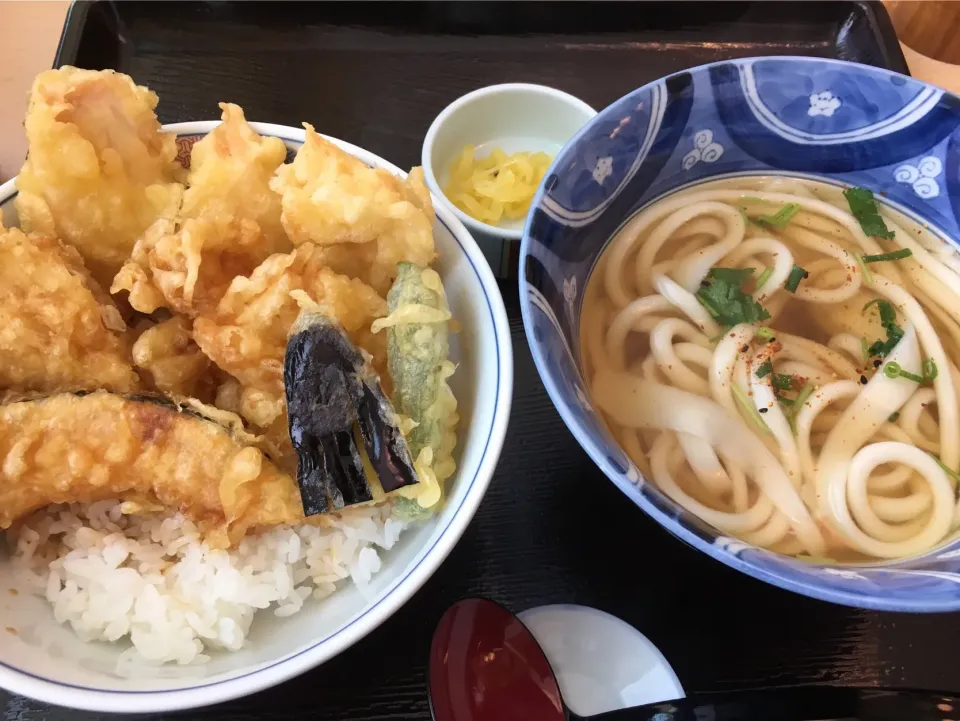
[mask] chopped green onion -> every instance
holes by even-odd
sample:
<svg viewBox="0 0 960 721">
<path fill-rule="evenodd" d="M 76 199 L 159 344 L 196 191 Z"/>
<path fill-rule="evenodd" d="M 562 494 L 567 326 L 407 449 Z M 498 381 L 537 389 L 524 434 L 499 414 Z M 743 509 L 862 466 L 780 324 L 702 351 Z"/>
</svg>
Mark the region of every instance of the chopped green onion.
<svg viewBox="0 0 960 721">
<path fill-rule="evenodd" d="M 775 373 L 772 379 L 772 384 L 776 389 L 783 390 L 792 390 L 793 386 L 793 375 Z"/>
<path fill-rule="evenodd" d="M 898 411 L 893 412 L 888 418 L 888 422 L 894 423 L 898 420 L 900 416 L 900 412 Z"/>
<path fill-rule="evenodd" d="M 932 453 L 928 452 L 934 459 L 941 468 L 955 484 L 960 484 L 960 475 L 955 471 L 944 464 L 937 456 Z"/>
<path fill-rule="evenodd" d="M 812 383 L 808 382 L 801 390 L 797 395 L 795 399 L 795 403 L 798 407 L 803 405 L 812 393 L 814 389 L 814 385 Z"/>
<path fill-rule="evenodd" d="M 784 229 L 789 223 L 794 215 L 800 210 L 800 206 L 794 203 L 791 203 L 784 206 L 773 215 L 760 215 L 755 219 L 758 223 L 774 227 L 780 230 Z"/>
<path fill-rule="evenodd" d="M 887 341 L 876 341 L 868 350 L 872 356 L 885 357 L 890 353 L 903 336 L 904 332 L 900 327 L 895 324 L 891 324 L 886 327 L 888 336 Z"/>
<path fill-rule="evenodd" d="M 756 283 L 756 288 L 760 288 L 763 286 L 773 273 L 773 267 L 766 267 L 757 278 Z"/>
<path fill-rule="evenodd" d="M 762 378 L 769 374 L 773 371 L 772 363 L 768 361 L 761 364 L 757 369 L 755 374 L 757 378 Z"/>
<path fill-rule="evenodd" d="M 863 256 L 863 263 L 869 263 L 880 262 L 897 260 L 907 258 L 913 255 L 912 250 L 908 248 L 904 248 L 899 250 L 887 253 Z"/>
<path fill-rule="evenodd" d="M 794 400 L 787 397 L 778 395 L 777 398 L 779 402 L 783 405 L 787 407 L 792 407 L 796 404 Z"/>
<path fill-rule="evenodd" d="M 739 207 L 739 211 L 745 223 L 745 224 L 749 224 L 753 222 L 748 215 L 744 207 Z"/>
<path fill-rule="evenodd" d="M 864 283 L 868 286 L 872 286 L 873 282 L 872 275 L 864 261 L 862 254 L 855 252 L 854 256 L 862 272 Z"/>
<path fill-rule="evenodd" d="M 757 329 L 755 336 L 759 339 L 766 341 L 768 341 L 774 337 L 774 332 L 771 328 L 767 327 L 761 327 Z"/>
<path fill-rule="evenodd" d="M 750 401 L 738 384 L 732 383 L 732 390 L 733 396 L 742 413 L 754 423 L 763 432 L 770 433 L 770 430 L 761 415 Z"/>
<path fill-rule="evenodd" d="M 896 235 L 887 228 L 880 214 L 872 192 L 867 189 L 854 187 L 843 191 L 843 195 L 847 201 L 851 212 L 857 220 L 865 235 L 886 239 L 893 239 Z"/>
<path fill-rule="evenodd" d="M 797 435 L 796 423 L 798 414 L 802 409 L 803 405 L 813 392 L 814 388 L 813 384 L 808 382 L 799 392 L 789 405 L 793 406 L 792 410 L 788 415 L 788 421 L 793 434 Z"/>
<path fill-rule="evenodd" d="M 895 308 L 890 302 L 883 299 L 873 299 L 864 305 L 862 312 L 866 312 L 872 305 L 876 304 L 880 316 L 881 324 L 885 327 L 891 323 L 895 323 L 897 317 Z"/>
<path fill-rule="evenodd" d="M 891 379 L 902 378 L 913 381 L 919 384 L 924 382 L 924 378 L 921 376 L 904 370 L 900 364 L 894 361 L 890 361 L 884 366 L 883 371 L 884 375 Z"/>
<path fill-rule="evenodd" d="M 891 303 L 883 299 L 873 299 L 864 305 L 863 312 L 867 311 L 872 305 L 876 305 L 880 315 L 881 324 L 887 332 L 887 341 L 878 340 L 868 348 L 868 353 L 872 356 L 884 357 L 890 353 L 903 336 L 904 332 L 896 323 L 896 310 Z"/>
<path fill-rule="evenodd" d="M 898 378 L 902 378 L 913 381 L 919 384 L 934 380 L 938 374 L 938 369 L 935 363 L 930 359 L 925 359 L 922 364 L 923 372 L 922 376 L 904 370 L 900 364 L 894 361 L 890 361 L 884 366 L 883 371 L 885 376 L 892 379 Z"/>
<path fill-rule="evenodd" d="M 893 361 L 889 361 L 884 367 L 883 372 L 885 376 L 891 379 L 895 379 L 899 376 L 902 369 L 898 362 Z"/>
<path fill-rule="evenodd" d="M 795 264 L 794 264 L 785 283 L 784 288 L 791 293 L 795 293 L 801 281 L 809 276 L 809 272 Z"/>
<path fill-rule="evenodd" d="M 860 340 L 864 363 L 868 361 L 870 357 L 870 353 L 868 344 L 866 338 L 861 336 Z"/>
</svg>

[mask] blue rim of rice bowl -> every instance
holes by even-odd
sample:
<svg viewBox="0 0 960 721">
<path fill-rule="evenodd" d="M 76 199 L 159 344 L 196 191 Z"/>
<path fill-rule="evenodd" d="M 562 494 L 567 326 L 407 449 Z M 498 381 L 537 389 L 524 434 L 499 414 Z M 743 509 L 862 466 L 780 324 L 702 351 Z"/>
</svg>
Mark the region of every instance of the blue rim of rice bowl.
<svg viewBox="0 0 960 721">
<path fill-rule="evenodd" d="M 477 474 L 473 474 L 466 486 L 460 502 L 451 516 L 450 521 L 440 532 L 433 544 L 421 550 L 419 557 L 409 569 L 391 585 L 381 592 L 378 600 L 337 630 L 303 649 L 275 661 L 238 675 L 210 682 L 169 689 L 119 690 L 74 684 L 56 680 L 22 669 L 0 660 L 0 667 L 29 678 L 59 687 L 74 689 L 91 693 L 118 696 L 150 695 L 155 696 L 172 696 L 231 683 L 260 674 L 297 658 L 338 637 L 367 616 L 389 599 L 392 593 L 412 575 L 446 536 L 454 520 L 469 497 L 469 493 L 477 479 Z M 493 330 L 494 350 L 497 358 L 495 394 L 490 424 L 477 467 L 482 467 L 486 459 L 498 417 L 498 402 L 501 386 L 500 339 L 495 315 L 487 292 L 483 296 Z M 435 218 L 447 231 L 461 249 L 481 287 L 485 287 L 482 276 L 468 250 L 457 235 L 439 215 Z M 301 140 L 276 133 L 271 134 L 288 142 L 302 144 Z M 17 192 L 0 202 L 0 207 L 14 199 Z M 238 697 L 258 690 L 252 689 L 246 693 L 241 693 L 234 695 Z M 186 136 L 205 133 L 181 133 Z M 203 701 L 188 707 L 204 705 Z M 279 679 L 274 683 L 280 683 L 285 679 Z M 260 124 L 250 123 L 255 128 Z"/>
</svg>

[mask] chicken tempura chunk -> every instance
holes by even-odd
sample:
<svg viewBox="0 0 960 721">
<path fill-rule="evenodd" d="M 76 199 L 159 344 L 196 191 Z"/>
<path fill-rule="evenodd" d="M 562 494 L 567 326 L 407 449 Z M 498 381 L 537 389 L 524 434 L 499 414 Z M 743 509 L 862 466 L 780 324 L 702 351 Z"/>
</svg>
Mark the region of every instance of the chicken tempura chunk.
<svg viewBox="0 0 960 721">
<path fill-rule="evenodd" d="M 129 291 L 131 305 L 138 310 L 149 313 L 162 306 L 190 316 L 212 312 L 235 275 L 247 275 L 271 254 L 291 250 L 291 245 L 282 228 L 280 196 L 269 188 L 270 179 L 286 157 L 286 147 L 279 138 L 259 136 L 248 124 L 240 107 L 222 103 L 222 124 L 193 146 L 187 188 L 137 242 L 131 257 L 113 282 L 112 292 Z"/>
<path fill-rule="evenodd" d="M 270 186 L 282 196 L 282 223 L 291 241 L 297 246 L 309 242 L 324 246 L 351 244 L 358 247 L 331 255 L 330 265 L 372 285 L 380 294 L 385 294 L 397 273 L 397 263 L 404 260 L 426 266 L 434 260 L 433 210 L 429 192 L 424 184 L 422 169 L 416 167 L 405 180 L 381 168 L 372 168 L 317 134 L 309 124 L 305 124 L 306 140 L 292 163 L 281 168 Z"/>
<path fill-rule="evenodd" d="M 52 238 L 34 234 L 28 235 L 17 229 L 0 230 L 0 390 L 49 392 L 67 389 L 91 389 L 104 388 L 116 391 L 131 391 L 138 387 L 138 378 L 130 363 L 130 349 L 123 335 L 125 324 L 114 304 L 91 277 L 77 251 Z"/>
<path fill-rule="evenodd" d="M 137 86 L 130 77 L 111 71 L 92 71 L 67 67 L 38 74 L 32 87 L 25 123 L 29 155 L 18 177 L 16 205 L 22 229 L 60 238 L 77 249 L 94 275 L 103 286 L 108 288 L 112 278 L 129 256 L 135 241 L 168 203 L 179 171 L 174 135 L 162 132 L 155 113 L 158 97 L 146 88 Z"/>
<path fill-rule="evenodd" d="M 359 281 L 335 274 L 318 262 L 318 246 L 307 244 L 289 254 L 272 256 L 248 277 L 239 277 L 234 280 L 213 317 L 198 317 L 194 323 L 194 339 L 204 353 L 222 369 L 236 378 L 242 386 L 238 405 L 241 413 L 250 421 L 263 428 L 270 426 L 285 410 L 283 363 L 290 329 L 300 312 L 299 300 L 325 306 L 347 331 L 353 342 L 371 354 L 379 368 L 385 368 L 386 347 L 384 339 L 370 331 L 371 321 L 386 314 L 386 301 L 371 288 Z"/>
</svg>

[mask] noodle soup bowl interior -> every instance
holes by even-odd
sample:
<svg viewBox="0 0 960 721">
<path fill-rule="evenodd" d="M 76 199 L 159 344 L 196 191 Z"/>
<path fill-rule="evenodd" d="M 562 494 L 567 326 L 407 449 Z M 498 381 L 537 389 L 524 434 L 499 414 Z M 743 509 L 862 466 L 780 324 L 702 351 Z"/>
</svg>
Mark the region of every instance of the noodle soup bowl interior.
<svg viewBox="0 0 960 721">
<path fill-rule="evenodd" d="M 547 392 L 580 444 L 624 494 L 671 533 L 714 558 L 761 580 L 817 599 L 866 608 L 916 612 L 960 610 L 960 541 L 956 532 L 957 407 L 960 286 L 960 99 L 937 88 L 882 69 L 839 61 L 798 57 L 763 57 L 721 62 L 683 71 L 639 88 L 604 109 L 560 151 L 534 201 L 521 244 L 519 277 L 526 335 Z M 712 267 L 753 268 L 734 282 L 708 274 Z M 735 300 L 737 308 L 719 308 L 705 289 Z M 876 206 L 859 192 L 849 201 L 842 191 L 856 187 L 875 192 Z M 870 257 L 905 249 L 911 257 L 885 261 Z M 869 210 L 878 207 L 886 225 L 870 227 Z M 896 317 L 892 327 L 880 317 L 878 300 Z M 895 237 L 880 239 L 887 225 Z"/>
<path fill-rule="evenodd" d="M 257 612 L 244 647 L 235 652 L 205 650 L 210 660 L 199 665 L 134 666 L 123 659 L 129 643 L 82 642 L 69 626 L 57 624 L 51 604 L 22 588 L 7 554 L 0 555 L 0 602 L 5 630 L 0 648 L 0 687 L 53 704 L 104 712 L 155 712 L 211 705 L 263 690 L 312 669 L 339 654 L 383 623 L 423 585 L 452 549 L 476 511 L 494 471 L 506 431 L 512 392 L 512 354 L 508 320 L 494 277 L 463 225 L 434 197 L 436 209 L 435 237 L 439 258 L 434 266 L 442 278 L 453 315 L 461 327 L 451 338 L 451 358 L 458 366 L 449 383 L 458 401 L 456 472 L 447 482 L 444 502 L 433 516 L 406 529 L 392 548 L 378 551 L 380 568 L 362 588 L 348 581 L 332 595 L 319 601 L 308 599 L 298 613 L 284 618 L 268 609 Z M 220 122 L 177 123 L 166 128 L 177 133 L 181 159 L 187 159 L 191 146 Z M 304 141 L 304 129 L 263 123 L 250 123 L 260 135 L 280 137 L 288 146 L 288 163 Z M 0 212 L 5 226 L 16 227 L 14 179 L 0 186 Z M 366 163 L 402 175 L 400 169 L 361 148 L 329 138 Z"/>
</svg>

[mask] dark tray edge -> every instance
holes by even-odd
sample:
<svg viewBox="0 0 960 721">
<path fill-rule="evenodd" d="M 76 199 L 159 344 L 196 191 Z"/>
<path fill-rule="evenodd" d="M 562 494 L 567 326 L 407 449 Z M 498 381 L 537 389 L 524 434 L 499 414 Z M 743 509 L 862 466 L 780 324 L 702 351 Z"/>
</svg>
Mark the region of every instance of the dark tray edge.
<svg viewBox="0 0 960 721">
<path fill-rule="evenodd" d="M 867 19 L 876 37 L 883 56 L 884 65 L 887 69 L 906 75 L 911 75 L 907 63 L 888 12 L 880 0 L 855 0 L 852 4 L 861 8 Z M 88 14 L 93 5 L 105 0 L 73 0 L 67 13 L 53 64 L 54 69 L 75 63 L 82 38 L 87 29 Z"/>
<path fill-rule="evenodd" d="M 885 65 L 889 70 L 910 76 L 910 72 L 893 24 L 888 12 L 880 0 L 866 0 L 855 4 L 860 5 L 867 16 L 871 26 L 880 41 L 879 45 L 883 53 Z"/>
<path fill-rule="evenodd" d="M 53 63 L 54 69 L 75 63 L 80 42 L 86 29 L 87 18 L 91 7 L 96 0 L 72 0 L 66 16 Z"/>
</svg>

